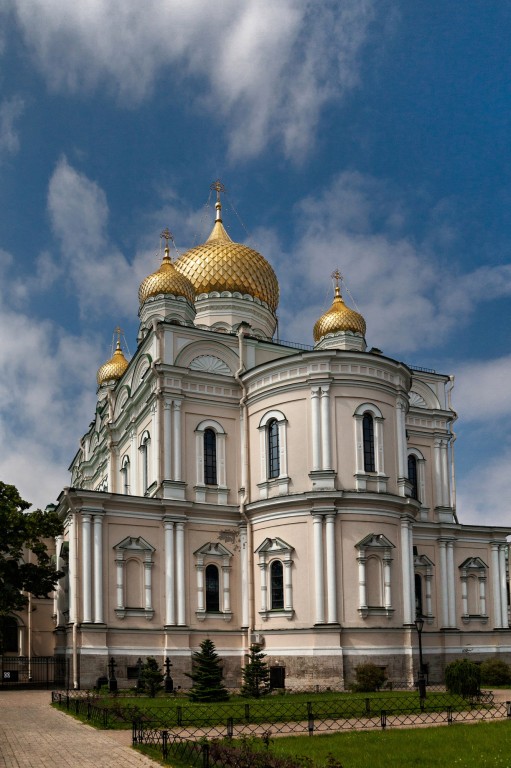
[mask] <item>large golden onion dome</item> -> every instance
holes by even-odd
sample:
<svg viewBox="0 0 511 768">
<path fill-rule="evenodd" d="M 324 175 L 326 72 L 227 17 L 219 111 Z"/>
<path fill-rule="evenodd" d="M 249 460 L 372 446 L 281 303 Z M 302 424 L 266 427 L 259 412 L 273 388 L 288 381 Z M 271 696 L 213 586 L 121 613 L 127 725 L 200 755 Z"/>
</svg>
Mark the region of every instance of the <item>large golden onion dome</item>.
<svg viewBox="0 0 511 768">
<path fill-rule="evenodd" d="M 109 381 L 120 379 L 126 370 L 129 364 L 121 349 L 120 338 L 118 338 L 116 349 L 113 356 L 103 365 L 99 369 L 97 373 L 97 382 L 99 386 Z"/>
<path fill-rule="evenodd" d="M 319 341 L 328 334 L 332 334 L 345 331 L 350 331 L 354 333 L 358 333 L 365 337 L 366 327 L 365 321 L 361 314 L 346 306 L 340 292 L 338 284 L 335 289 L 335 296 L 330 309 L 321 316 L 314 325 L 313 334 L 315 343 Z"/>
<path fill-rule="evenodd" d="M 176 269 L 170 258 L 168 245 L 167 246 L 159 269 L 145 278 L 140 285 L 138 296 L 141 307 L 148 298 L 162 294 L 171 294 L 177 297 L 184 297 L 193 307 L 195 299 L 195 290 L 190 280 Z"/>
<path fill-rule="evenodd" d="M 216 220 L 212 231 L 206 242 L 185 252 L 175 263 L 176 269 L 192 282 L 196 295 L 214 292 L 225 292 L 247 294 L 266 303 L 273 313 L 277 309 L 279 298 L 279 285 L 273 268 L 260 253 L 246 246 L 232 241 L 224 228 L 221 217 L 221 202 L 216 202 Z"/>
</svg>

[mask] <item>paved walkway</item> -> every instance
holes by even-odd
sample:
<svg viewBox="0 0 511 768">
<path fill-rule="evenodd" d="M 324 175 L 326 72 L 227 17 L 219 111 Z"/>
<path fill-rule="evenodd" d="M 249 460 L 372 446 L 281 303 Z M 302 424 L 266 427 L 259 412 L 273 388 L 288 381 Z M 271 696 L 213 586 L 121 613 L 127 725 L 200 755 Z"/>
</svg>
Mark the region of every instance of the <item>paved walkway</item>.
<svg viewBox="0 0 511 768">
<path fill-rule="evenodd" d="M 156 763 L 125 744 L 131 737 L 131 732 L 120 735 L 115 732 L 100 731 L 50 707 L 50 691 L 0 691 L 0 767 L 5 768 L 53 768 L 57 766 L 65 768 L 121 768 L 133 766 L 139 768 L 155 768 Z"/>
</svg>

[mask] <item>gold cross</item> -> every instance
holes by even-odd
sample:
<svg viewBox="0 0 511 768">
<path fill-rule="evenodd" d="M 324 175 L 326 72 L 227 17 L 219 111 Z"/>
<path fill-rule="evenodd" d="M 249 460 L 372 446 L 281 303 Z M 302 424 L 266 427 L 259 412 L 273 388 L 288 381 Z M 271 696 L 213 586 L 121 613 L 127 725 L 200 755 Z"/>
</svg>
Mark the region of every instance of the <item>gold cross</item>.
<svg viewBox="0 0 511 768">
<path fill-rule="evenodd" d="M 166 246 L 168 249 L 168 241 L 171 240 L 173 241 L 173 235 L 171 231 L 170 231 L 167 226 L 162 232 L 160 236 L 161 238 L 166 240 Z"/>
<path fill-rule="evenodd" d="M 339 287 L 339 280 L 343 281 L 342 280 L 342 275 L 337 267 L 333 273 L 332 273 L 331 277 L 336 280 L 336 286 Z"/>
<path fill-rule="evenodd" d="M 219 179 L 218 179 L 210 185 L 210 189 L 217 192 L 217 201 L 220 201 L 220 193 L 225 193 L 226 189 Z"/>
</svg>

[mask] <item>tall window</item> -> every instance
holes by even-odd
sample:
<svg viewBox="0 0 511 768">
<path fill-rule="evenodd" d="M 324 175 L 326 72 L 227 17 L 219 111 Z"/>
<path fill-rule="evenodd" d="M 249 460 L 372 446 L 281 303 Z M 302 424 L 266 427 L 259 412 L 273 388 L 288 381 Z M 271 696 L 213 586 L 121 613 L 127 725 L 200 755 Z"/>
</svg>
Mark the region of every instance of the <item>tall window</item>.
<svg viewBox="0 0 511 768">
<path fill-rule="evenodd" d="M 123 492 L 126 496 L 130 494 L 130 464 L 129 457 L 125 456 L 122 461 L 121 471 L 123 482 Z"/>
<path fill-rule="evenodd" d="M 267 439 L 268 473 L 268 478 L 275 478 L 279 476 L 280 472 L 279 447 L 279 431 L 277 419 L 272 419 L 267 426 Z"/>
<path fill-rule="evenodd" d="M 216 435 L 213 429 L 208 428 L 204 432 L 203 440 L 204 442 L 204 483 L 207 485 L 217 485 L 217 462 L 216 439 Z"/>
<path fill-rule="evenodd" d="M 362 421 L 363 442 L 364 464 L 364 472 L 375 472 L 376 469 L 375 464 L 374 439 L 374 424 L 372 415 L 368 413 L 365 413 Z"/>
<path fill-rule="evenodd" d="M 205 592 L 206 604 L 206 612 L 220 612 L 220 599 L 219 572 L 217 566 L 210 563 L 206 568 L 205 574 L 206 578 L 206 588 Z"/>
<path fill-rule="evenodd" d="M 270 569 L 271 591 L 271 609 L 284 609 L 284 590 L 283 567 L 281 560 L 274 560 L 271 564 Z"/>
<path fill-rule="evenodd" d="M 142 456 L 142 487 L 143 493 L 146 493 L 149 485 L 149 450 L 150 436 L 148 432 L 145 432 L 142 438 L 140 449 Z"/>
<path fill-rule="evenodd" d="M 421 574 L 415 574 L 415 604 L 416 616 L 422 616 L 424 612 L 423 609 L 422 581 Z"/>
<path fill-rule="evenodd" d="M 411 497 L 417 500 L 419 499 L 418 488 L 418 480 L 417 461 L 417 457 L 411 453 L 408 457 L 408 478 L 411 484 Z"/>
</svg>

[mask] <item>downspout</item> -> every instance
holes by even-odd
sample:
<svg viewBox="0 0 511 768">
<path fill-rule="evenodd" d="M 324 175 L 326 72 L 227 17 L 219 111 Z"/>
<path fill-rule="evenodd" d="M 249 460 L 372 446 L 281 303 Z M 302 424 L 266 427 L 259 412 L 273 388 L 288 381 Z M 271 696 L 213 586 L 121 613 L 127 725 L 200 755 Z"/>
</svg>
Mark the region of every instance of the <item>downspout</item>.
<svg viewBox="0 0 511 768">
<path fill-rule="evenodd" d="M 457 438 L 457 436 L 452 427 L 452 423 L 457 419 L 457 414 L 452 405 L 452 392 L 454 388 L 455 376 L 450 374 L 449 379 L 450 387 L 447 392 L 448 402 L 448 407 L 454 415 L 451 425 L 451 456 L 450 454 L 451 462 L 451 504 L 453 512 L 453 516 L 456 523 L 460 523 L 457 516 L 456 505 L 457 502 L 456 493 L 455 462 L 454 461 L 454 444 Z"/>
<path fill-rule="evenodd" d="M 235 374 L 235 379 L 241 388 L 242 394 L 240 401 L 240 427 L 243 456 L 241 482 L 242 496 L 240 500 L 240 514 L 246 525 L 247 533 L 247 562 L 248 566 L 247 583 L 248 621 L 246 643 L 247 654 L 251 645 L 251 631 L 254 624 L 253 617 L 253 586 L 252 582 L 253 574 L 252 551 L 252 530 L 251 523 L 246 513 L 246 506 L 249 501 L 249 452 L 247 395 L 246 387 L 240 376 L 245 369 L 243 340 L 245 332 L 244 324 L 241 324 L 238 329 L 239 357 L 239 367 Z"/>
<path fill-rule="evenodd" d="M 161 372 L 157 368 L 157 364 L 162 363 L 162 330 L 160 326 L 160 321 L 156 318 L 152 318 L 152 329 L 155 335 L 156 343 L 156 359 L 150 364 L 157 381 L 156 392 L 156 404 L 157 436 L 158 452 L 156 464 L 156 479 L 157 489 L 161 489 L 163 472 L 162 461 L 163 430 L 162 407 L 162 399 L 163 395 L 162 378 Z"/>
<path fill-rule="evenodd" d="M 72 598 L 73 602 L 72 609 L 72 665 L 73 687 L 76 691 L 79 687 L 78 680 L 77 634 L 78 614 L 78 545 L 78 529 L 76 511 L 73 509 L 71 513 L 71 523 L 72 527 L 71 536 L 73 547 L 73 581 Z"/>
</svg>

